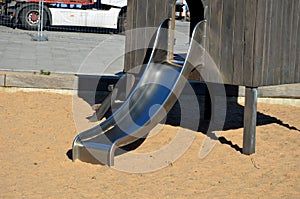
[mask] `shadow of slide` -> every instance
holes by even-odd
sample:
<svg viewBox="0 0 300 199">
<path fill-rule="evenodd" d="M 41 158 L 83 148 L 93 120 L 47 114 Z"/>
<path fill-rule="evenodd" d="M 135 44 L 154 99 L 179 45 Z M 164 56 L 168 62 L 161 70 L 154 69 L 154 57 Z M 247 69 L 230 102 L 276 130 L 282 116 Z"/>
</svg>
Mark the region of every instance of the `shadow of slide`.
<svg viewBox="0 0 300 199">
<path fill-rule="evenodd" d="M 217 129 L 213 130 L 220 131 L 224 131 L 238 129 L 244 127 L 244 106 L 237 103 L 237 100 L 233 100 L 232 99 L 227 101 L 227 105 L 225 122 L 223 128 Z M 232 141 L 227 139 L 223 136 L 217 137 L 212 134 L 208 132 L 209 127 L 211 120 L 205 120 L 202 116 L 199 124 L 198 132 L 205 134 L 212 139 L 217 140 L 222 144 L 228 145 L 232 148 L 238 152 L 242 153 L 242 147 L 232 143 Z M 259 112 L 257 112 L 257 126 L 261 126 L 271 124 L 277 124 L 290 130 L 294 130 L 300 133 L 300 129 L 296 127 L 284 122 L 278 118 Z M 189 129 L 189 126 L 182 126 L 180 123 L 181 118 L 180 117 L 181 113 L 180 112 L 180 106 L 177 102 L 169 113 L 167 119 L 166 124 L 174 126 L 179 126 Z M 204 116 L 205 105 L 204 101 L 204 97 L 198 97 L 198 101 L 201 112 L 200 114 Z"/>
</svg>

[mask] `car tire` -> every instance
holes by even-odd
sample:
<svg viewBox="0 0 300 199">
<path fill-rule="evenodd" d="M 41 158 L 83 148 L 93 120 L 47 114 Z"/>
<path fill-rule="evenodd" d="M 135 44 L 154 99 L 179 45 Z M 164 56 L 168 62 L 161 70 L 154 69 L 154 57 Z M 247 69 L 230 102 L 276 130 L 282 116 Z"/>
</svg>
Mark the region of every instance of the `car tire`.
<svg viewBox="0 0 300 199">
<path fill-rule="evenodd" d="M 31 5 L 26 7 L 21 11 L 20 15 L 20 19 L 19 17 L 22 27 L 28 30 L 38 30 L 39 20 L 39 9 L 38 5 Z M 44 26 L 47 25 L 48 18 L 47 11 L 46 12 L 44 8 L 43 20 L 43 24 Z"/>
</svg>

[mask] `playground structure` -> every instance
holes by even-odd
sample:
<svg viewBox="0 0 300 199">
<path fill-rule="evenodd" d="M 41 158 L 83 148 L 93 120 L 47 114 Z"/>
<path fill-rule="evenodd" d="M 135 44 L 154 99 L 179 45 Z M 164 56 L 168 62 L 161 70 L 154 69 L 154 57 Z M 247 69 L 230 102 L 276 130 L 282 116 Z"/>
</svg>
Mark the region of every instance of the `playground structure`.
<svg viewBox="0 0 300 199">
<path fill-rule="evenodd" d="M 73 159 L 78 159 L 89 162 L 93 162 L 98 161 L 103 164 L 106 164 L 110 166 L 114 165 L 114 159 L 115 151 L 118 147 L 125 146 L 139 139 L 144 137 L 166 116 L 166 112 L 170 110 L 175 103 L 183 88 L 190 73 L 193 69 L 195 63 L 202 65 L 202 57 L 198 54 L 204 54 L 204 48 L 198 44 L 203 44 L 205 35 L 205 22 L 199 23 L 193 34 L 193 38 L 195 42 L 191 45 L 186 60 L 182 66 L 168 61 L 167 57 L 168 39 L 169 33 L 168 29 L 169 25 L 169 20 L 165 20 L 158 29 L 152 52 L 148 63 L 140 80 L 126 100 L 116 112 L 99 125 L 78 135 L 75 140 L 73 146 Z"/>
<path fill-rule="evenodd" d="M 174 28 L 174 20 L 162 23 L 157 33 L 150 59 L 146 59 L 147 65 L 139 82 L 121 107 L 107 120 L 94 128 L 78 135 L 73 143 L 73 160 L 78 159 L 92 163 L 96 159 L 100 163 L 112 166 L 115 148 L 126 145 L 147 134 L 163 117 L 162 108 L 168 111 L 175 102 L 183 87 L 181 80 L 188 77 L 194 66 L 200 66 L 198 79 L 210 83 L 220 83 L 210 71 L 211 65 L 203 59 L 205 52 L 210 56 L 221 75 L 224 84 L 246 86 L 246 98 L 244 114 L 243 154 L 251 154 L 255 152 L 257 89 L 262 86 L 296 83 L 300 82 L 299 64 L 300 54 L 300 15 L 298 11 L 300 7 L 300 0 L 282 1 L 268 0 L 264 1 L 254 0 L 241 1 L 229 0 L 209 0 L 197 1 L 187 0 L 191 15 L 191 30 L 194 30 L 189 51 L 183 66 L 174 65 L 166 61 L 173 59 L 173 54 L 158 49 L 169 49 L 174 39 L 166 30 Z M 143 1 L 135 0 L 128 0 L 127 19 L 128 30 L 157 26 L 168 17 L 174 19 L 175 0 L 155 1 L 147 0 Z M 135 67 L 143 65 L 149 49 L 133 50 L 138 42 L 145 42 L 146 47 L 151 41 L 153 34 L 144 34 L 144 40 L 136 40 L 133 32 L 129 31 L 126 34 L 126 47 L 125 72 L 131 71 Z M 154 112 L 149 117 L 149 108 L 155 104 L 161 104 Z M 165 90 L 157 85 L 168 85 L 169 89 Z"/>
</svg>

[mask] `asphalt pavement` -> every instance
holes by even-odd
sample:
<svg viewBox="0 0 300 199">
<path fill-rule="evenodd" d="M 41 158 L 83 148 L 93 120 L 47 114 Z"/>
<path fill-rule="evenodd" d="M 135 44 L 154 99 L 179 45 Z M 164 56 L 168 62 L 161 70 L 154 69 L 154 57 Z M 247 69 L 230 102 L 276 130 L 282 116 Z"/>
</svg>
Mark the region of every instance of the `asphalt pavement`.
<svg viewBox="0 0 300 199">
<path fill-rule="evenodd" d="M 42 36 L 48 39 L 45 41 L 33 41 L 38 35 L 38 31 L 31 31 L 0 25 L 0 71 L 29 72 L 33 72 L 48 71 L 52 73 L 74 74 L 97 75 L 114 75 L 123 71 L 124 66 L 125 36 L 120 34 L 89 32 L 72 32 L 70 28 L 68 31 L 46 30 L 42 32 Z M 188 50 L 188 31 L 189 23 L 186 22 L 176 21 L 177 32 L 176 46 L 180 53 Z"/>
</svg>

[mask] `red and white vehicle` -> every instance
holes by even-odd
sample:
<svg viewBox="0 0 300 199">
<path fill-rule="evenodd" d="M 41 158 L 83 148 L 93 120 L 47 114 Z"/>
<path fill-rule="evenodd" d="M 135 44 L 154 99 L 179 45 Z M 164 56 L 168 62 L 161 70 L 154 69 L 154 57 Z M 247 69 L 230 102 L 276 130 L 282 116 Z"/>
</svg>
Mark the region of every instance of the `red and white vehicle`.
<svg viewBox="0 0 300 199">
<path fill-rule="evenodd" d="M 71 26 L 94 27 L 117 29 L 120 31 L 125 31 L 126 22 L 127 0 L 15 0 L 10 4 L 14 6 L 10 8 L 12 17 L 14 24 L 21 24 L 25 29 L 32 30 L 37 30 L 40 19 L 44 19 L 42 21 L 44 26 Z M 43 9 L 41 9 L 41 5 L 43 5 Z M 39 14 L 43 11 L 42 15 Z"/>
</svg>

